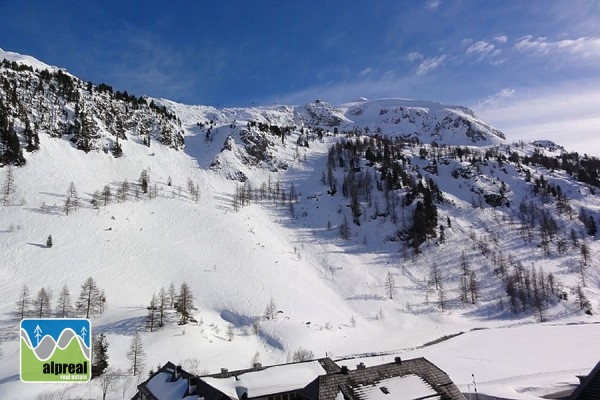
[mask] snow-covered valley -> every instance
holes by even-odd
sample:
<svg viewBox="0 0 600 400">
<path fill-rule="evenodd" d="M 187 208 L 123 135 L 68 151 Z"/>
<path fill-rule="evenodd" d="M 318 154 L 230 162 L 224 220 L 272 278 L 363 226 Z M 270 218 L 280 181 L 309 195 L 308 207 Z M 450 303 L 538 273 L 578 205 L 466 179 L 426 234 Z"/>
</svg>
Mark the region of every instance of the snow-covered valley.
<svg viewBox="0 0 600 400">
<path fill-rule="evenodd" d="M 85 279 L 92 276 L 106 296 L 105 312 L 92 318 L 93 334 L 105 333 L 109 343 L 109 366 L 124 373 L 118 387 L 109 393 L 109 399 L 131 398 L 145 373 L 170 360 L 195 373 L 244 368 L 257 361 L 266 365 L 287 362 L 298 349 L 309 350 L 316 357 L 351 358 L 351 367 L 359 356 L 366 363 L 383 362 L 399 354 L 404 358 L 424 356 L 446 371 L 464 393 L 472 389 L 474 373 L 480 393 L 519 399 L 531 399 L 566 388 L 594 366 L 600 355 L 600 246 L 586 224 L 600 215 L 598 188 L 559 168 L 545 168 L 534 155 L 560 160 L 565 150 L 551 143 L 512 143 L 464 109 L 400 99 L 364 100 L 333 108 L 321 100 L 302 107 L 283 106 L 230 109 L 183 105 L 154 98 L 179 120 L 165 124 L 183 132 L 185 146 L 159 144 L 159 128 L 143 137 L 135 127 L 127 128 L 118 158 L 99 143 L 113 143 L 110 127 L 96 117 L 98 147 L 86 152 L 78 149 L 71 136 L 55 137 L 39 131 L 39 150 L 27 153 L 25 166 L 9 168 L 15 183 L 0 209 L 0 333 L 3 367 L 0 373 L 0 398 L 65 398 L 100 398 L 101 391 L 96 381 L 68 386 L 24 384 L 19 380 L 18 299 L 26 285 L 33 300 L 42 287 L 52 294 L 52 310 L 63 285 L 69 288 L 73 304 Z M 150 333 L 147 326 L 148 306 L 154 294 L 186 282 L 194 296 L 193 322 L 179 326 L 174 311 L 169 310 L 167 325 Z M 554 286 L 540 304 L 512 302 L 506 288 L 516 271 L 534 281 L 552 281 Z M 415 207 L 439 187 L 434 228 L 417 243 L 412 230 Z M 145 371 L 140 377 L 129 377 L 127 352 L 133 333 L 141 333 L 146 354 Z M 410 180 L 392 188 L 393 174 L 383 175 L 386 145 Z M 71 182 L 77 191 L 77 206 L 65 207 Z M 24 143 L 25 118 L 14 117 L 17 132 Z M 357 176 L 371 189 L 352 196 Z M 403 137 L 401 151 L 379 139 Z M 148 175 L 148 193 L 140 187 L 142 170 Z M 0 168 L 0 182 L 7 181 L 9 165 Z M 275 305 L 273 317 L 264 318 L 271 301 Z M 553 221 L 548 231 L 541 229 L 548 217 Z M 28 119 L 42 118 L 33 107 Z M 73 119 L 74 106 L 62 105 Z M 464 333 L 438 343 L 437 339 Z M 50 234 L 53 246 L 45 245 Z M 102 195 L 108 185 L 111 195 Z M 352 147 L 359 140 L 363 148 Z"/>
</svg>

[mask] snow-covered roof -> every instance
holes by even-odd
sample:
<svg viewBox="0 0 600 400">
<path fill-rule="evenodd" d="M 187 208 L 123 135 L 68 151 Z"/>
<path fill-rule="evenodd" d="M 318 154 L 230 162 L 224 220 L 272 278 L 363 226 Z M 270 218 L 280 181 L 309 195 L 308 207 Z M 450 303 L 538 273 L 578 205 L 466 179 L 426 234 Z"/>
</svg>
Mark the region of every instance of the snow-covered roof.
<svg viewBox="0 0 600 400">
<path fill-rule="evenodd" d="M 200 378 L 205 382 L 233 399 L 241 399 L 244 394 L 249 398 L 258 397 L 278 393 L 283 393 L 302 389 L 319 376 L 328 373 L 318 361 L 306 362 L 274 366 L 258 371 L 247 372 L 237 376 L 226 378 L 206 377 Z"/>
<path fill-rule="evenodd" d="M 387 400 L 391 398 L 398 400 L 409 400 L 427 397 L 432 400 L 441 399 L 441 395 L 420 377 L 416 375 L 410 374 L 410 375 L 394 377 L 382 380 L 371 385 L 360 385 L 352 390 L 358 398 L 365 400 Z"/>
<path fill-rule="evenodd" d="M 210 376 L 196 377 L 169 363 L 138 387 L 145 396 L 139 396 L 134 399 L 173 400 L 177 399 L 192 400 L 202 398 L 208 400 L 219 400 L 226 398 L 235 400 L 263 398 L 286 393 L 294 393 L 304 399 L 335 400 L 346 398 L 366 400 L 409 399 L 426 398 L 436 400 L 444 399 L 465 400 L 465 398 L 445 373 L 422 357 L 404 361 L 397 357 L 395 362 L 350 370 L 346 366 L 342 369 L 330 359 L 326 358 L 312 361 L 273 366 L 264 368 L 235 371 L 226 371 Z"/>
<path fill-rule="evenodd" d="M 188 388 L 188 380 L 180 378 L 174 381 L 172 380 L 173 374 L 166 371 L 164 372 L 159 372 L 146 382 L 147 388 L 153 395 L 159 399 L 197 399 L 197 395 L 184 397 Z"/>
</svg>

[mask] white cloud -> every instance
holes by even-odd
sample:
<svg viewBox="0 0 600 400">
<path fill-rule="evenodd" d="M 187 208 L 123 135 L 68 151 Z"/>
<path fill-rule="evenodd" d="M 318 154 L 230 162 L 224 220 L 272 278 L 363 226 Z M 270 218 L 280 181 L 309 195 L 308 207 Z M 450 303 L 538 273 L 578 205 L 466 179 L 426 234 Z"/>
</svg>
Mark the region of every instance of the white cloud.
<svg viewBox="0 0 600 400">
<path fill-rule="evenodd" d="M 461 40 L 460 47 L 463 48 L 470 46 L 473 43 L 473 39 L 467 38 Z"/>
<path fill-rule="evenodd" d="M 505 133 L 509 141 L 545 139 L 553 141 L 569 150 L 591 155 L 600 156 L 600 142 L 597 138 L 600 124 L 600 116 L 598 112 L 600 105 L 600 82 L 596 81 L 572 82 L 563 86 L 542 88 L 527 92 L 523 90 L 505 89 L 494 96 L 490 97 L 491 102 L 485 100 L 472 107 L 478 116 Z"/>
<path fill-rule="evenodd" d="M 494 41 L 495 41 L 502 44 L 506 43 L 508 40 L 507 36 L 503 35 L 501 35 L 496 37 L 495 36 Z"/>
<path fill-rule="evenodd" d="M 480 54 L 485 55 L 494 52 L 495 48 L 496 47 L 492 44 L 484 41 L 477 41 L 469 46 L 466 51 L 467 56 L 468 55 L 475 54 Z"/>
<path fill-rule="evenodd" d="M 437 10 L 441 4 L 441 0 L 428 0 L 426 4 L 426 7 L 431 10 Z"/>
<path fill-rule="evenodd" d="M 417 69 L 417 75 L 424 75 L 435 69 L 436 69 L 443 65 L 447 60 L 447 55 L 440 55 L 440 56 L 428 58 L 423 60 L 419 65 Z"/>
<path fill-rule="evenodd" d="M 514 96 L 516 92 L 516 90 L 512 88 L 504 88 L 492 96 L 489 97 L 480 102 L 480 107 L 487 107 L 491 106 L 496 105 L 506 99 L 510 98 Z"/>
<path fill-rule="evenodd" d="M 424 55 L 418 52 L 411 52 L 407 57 L 410 62 L 419 61 L 423 59 L 424 59 Z"/>
<path fill-rule="evenodd" d="M 370 67 L 367 67 L 358 73 L 359 76 L 366 76 L 370 75 L 373 71 L 374 70 Z"/>
<path fill-rule="evenodd" d="M 532 38 L 534 36 L 525 36 L 517 41 L 513 48 L 524 53 L 528 52 L 532 53 L 545 54 L 568 53 L 573 56 L 590 59 L 600 59 L 600 38 L 588 37 L 582 37 L 575 39 L 565 39 L 556 41 L 552 41 L 545 37 Z"/>
<path fill-rule="evenodd" d="M 491 59 L 500 55 L 502 50 L 496 48 L 494 44 L 484 41 L 478 41 L 473 43 L 467 48 L 466 53 L 467 56 L 478 56 L 477 61 L 481 61 L 484 59 Z"/>
</svg>

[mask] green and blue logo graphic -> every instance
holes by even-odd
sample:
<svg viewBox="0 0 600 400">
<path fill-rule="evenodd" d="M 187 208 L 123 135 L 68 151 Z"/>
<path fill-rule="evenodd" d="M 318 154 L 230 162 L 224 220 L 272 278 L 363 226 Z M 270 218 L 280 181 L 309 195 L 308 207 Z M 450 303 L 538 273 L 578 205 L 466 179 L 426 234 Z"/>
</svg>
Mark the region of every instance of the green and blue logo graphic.
<svg viewBox="0 0 600 400">
<path fill-rule="evenodd" d="M 21 356 L 21 381 L 26 382 L 88 382 L 91 378 L 91 327 L 89 319 L 23 319 L 20 324 Z"/>
</svg>

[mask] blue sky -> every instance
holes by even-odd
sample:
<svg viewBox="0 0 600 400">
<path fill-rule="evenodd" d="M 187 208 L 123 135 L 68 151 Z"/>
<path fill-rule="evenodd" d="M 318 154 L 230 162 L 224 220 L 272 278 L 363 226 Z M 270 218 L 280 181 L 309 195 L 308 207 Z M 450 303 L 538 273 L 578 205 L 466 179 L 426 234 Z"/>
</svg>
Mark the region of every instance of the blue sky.
<svg viewBox="0 0 600 400">
<path fill-rule="evenodd" d="M 414 98 L 468 106 L 514 139 L 547 137 L 576 150 L 589 149 L 589 141 L 600 119 L 600 2 L 593 0 L 522 0 L 324 1 L 169 1 L 55 1 L 5 0 L 0 3 L 0 48 L 36 57 L 49 64 L 59 66 L 84 79 L 138 95 L 162 97 L 190 104 L 220 105 L 224 107 L 281 103 L 300 104 L 319 98 L 335 104 L 350 101 L 360 96 Z"/>
</svg>

